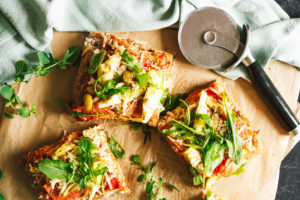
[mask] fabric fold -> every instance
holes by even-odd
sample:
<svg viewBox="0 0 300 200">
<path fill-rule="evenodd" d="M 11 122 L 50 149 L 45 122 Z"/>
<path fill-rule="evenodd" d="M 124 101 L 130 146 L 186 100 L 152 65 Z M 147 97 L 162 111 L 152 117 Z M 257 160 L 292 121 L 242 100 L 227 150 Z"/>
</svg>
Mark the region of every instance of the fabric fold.
<svg viewBox="0 0 300 200">
<path fill-rule="evenodd" d="M 36 51 L 50 51 L 50 43 L 52 39 L 53 28 L 59 31 L 90 31 L 113 32 L 138 31 L 158 29 L 168 27 L 173 27 L 177 28 L 187 15 L 195 9 L 207 6 L 215 6 L 221 8 L 230 13 L 236 21 L 238 25 L 249 24 L 252 30 L 251 35 L 250 48 L 255 58 L 264 66 L 271 60 L 279 60 L 298 67 L 300 66 L 300 57 L 297 55 L 300 50 L 300 38 L 296 36 L 300 34 L 300 19 L 289 19 L 288 15 L 284 12 L 276 2 L 272 0 L 157 0 L 126 0 L 128 1 L 114 0 L 107 1 L 99 0 L 63 0 L 44 1 L 42 0 L 25 0 L 21 2 L 17 0 L 2 0 L 0 3 L 0 42 L 1 46 L 0 53 L 1 64 L 0 65 L 0 84 L 12 82 L 15 73 L 14 64 L 17 60 L 24 59 L 35 65 L 38 58 L 34 55 Z M 240 77 L 247 78 L 247 70 L 242 65 L 228 73 L 225 73 L 220 69 L 215 72 L 232 79 L 235 79 Z"/>
</svg>

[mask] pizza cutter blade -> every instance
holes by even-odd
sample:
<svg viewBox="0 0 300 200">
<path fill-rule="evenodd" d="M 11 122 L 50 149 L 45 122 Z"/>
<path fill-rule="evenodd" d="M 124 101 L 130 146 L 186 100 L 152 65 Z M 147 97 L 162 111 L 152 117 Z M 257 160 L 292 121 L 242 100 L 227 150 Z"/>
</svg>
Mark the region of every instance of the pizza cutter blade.
<svg viewBox="0 0 300 200">
<path fill-rule="evenodd" d="M 259 63 L 255 60 L 251 53 L 249 46 L 250 36 L 250 29 L 249 25 L 244 25 L 242 29 L 239 28 L 232 17 L 228 13 L 221 9 L 214 7 L 203 7 L 189 14 L 180 26 L 178 36 L 179 46 L 185 58 L 193 64 L 201 68 L 212 69 L 223 68 L 225 72 L 229 71 L 241 63 L 243 63 L 248 69 L 252 83 L 264 98 L 280 118 L 286 129 L 296 135 L 300 132 L 300 124 L 296 117 L 282 97 Z"/>
</svg>

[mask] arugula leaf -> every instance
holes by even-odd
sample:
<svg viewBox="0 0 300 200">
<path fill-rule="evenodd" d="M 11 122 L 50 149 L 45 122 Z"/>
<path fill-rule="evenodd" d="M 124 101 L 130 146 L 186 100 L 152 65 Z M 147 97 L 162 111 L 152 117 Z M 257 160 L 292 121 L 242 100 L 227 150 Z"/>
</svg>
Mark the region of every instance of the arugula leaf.
<svg viewBox="0 0 300 200">
<path fill-rule="evenodd" d="M 103 61 L 104 58 L 106 54 L 106 51 L 104 50 L 99 51 L 101 52 L 92 55 L 90 60 L 89 67 L 89 74 L 94 74 L 98 69 L 100 65 Z"/>
<path fill-rule="evenodd" d="M 48 178 L 54 179 L 56 178 L 57 179 L 69 181 L 73 182 L 78 184 L 81 177 L 77 172 L 74 176 L 72 173 L 71 165 L 61 160 L 51 160 L 47 158 L 38 163 L 38 167 L 41 172 L 45 174 Z M 69 179 L 73 176 L 72 180 Z"/>
<path fill-rule="evenodd" d="M 238 175 L 244 172 L 246 167 L 246 164 L 248 163 L 245 163 L 243 164 L 235 171 L 228 176 L 234 175 Z"/>
<path fill-rule="evenodd" d="M 148 82 L 149 77 L 149 73 L 148 72 L 146 73 L 138 74 L 136 77 L 136 79 L 138 83 L 140 88 L 142 88 L 146 86 Z"/>
<path fill-rule="evenodd" d="M 185 122 L 187 126 L 189 126 L 191 121 L 191 113 L 188 103 L 185 101 L 180 99 L 181 102 L 185 105 L 187 110 L 186 111 Z"/>
<path fill-rule="evenodd" d="M 209 127 L 213 127 L 213 122 L 211 118 L 210 119 L 209 115 L 205 114 L 196 114 L 195 118 L 198 119 L 202 119 L 207 126 Z"/>
<path fill-rule="evenodd" d="M 232 143 L 227 140 L 226 141 L 227 144 L 229 149 L 229 154 L 228 152 L 229 157 L 233 160 L 235 164 L 238 164 L 240 161 L 242 157 L 242 147 L 240 135 L 239 137 L 236 132 L 236 127 L 233 121 L 232 115 L 228 107 L 226 97 L 224 93 L 223 97 L 225 108 L 227 115 L 227 121 L 228 125 L 226 126 L 227 130 L 228 133 L 232 135 L 233 140 Z"/>
<path fill-rule="evenodd" d="M 94 151 L 96 148 L 95 144 L 94 144 L 90 138 L 86 137 L 82 137 L 79 143 L 78 142 L 79 148 L 77 154 L 79 162 L 79 166 L 78 168 L 82 175 L 82 177 L 79 183 L 79 189 L 81 190 L 82 186 L 84 187 L 88 187 L 92 186 L 96 181 L 97 183 L 97 178 L 100 174 L 101 175 L 103 180 L 103 175 L 105 174 L 108 169 L 105 165 L 104 161 L 100 160 L 97 162 L 103 162 L 100 164 L 98 163 L 98 167 L 95 169 L 93 166 L 94 161 L 98 158 L 97 157 L 93 155 Z M 103 181 L 101 181 L 100 185 L 102 188 L 103 184 Z"/>
<path fill-rule="evenodd" d="M 102 90 L 98 91 L 96 85 L 99 80 L 101 80 L 101 76 L 95 83 L 95 93 L 96 93 L 98 97 L 103 98 L 107 98 L 115 94 L 121 93 L 119 94 L 125 94 L 129 89 L 128 87 L 124 85 L 118 88 L 115 87 L 117 83 L 117 82 L 113 80 L 109 80 L 104 86 Z"/>
<path fill-rule="evenodd" d="M 1 168 L 0 171 L 0 181 L 2 178 L 3 174 Z"/>
<path fill-rule="evenodd" d="M 171 95 L 173 94 L 168 94 L 165 100 L 164 101 L 164 102 L 160 102 L 163 104 L 165 102 L 164 106 L 165 108 L 165 109 L 161 114 L 161 115 L 165 115 L 168 111 L 175 109 L 180 103 L 180 100 L 186 99 L 187 95 L 186 93 L 182 94 L 178 93 L 179 94 Z"/>
<path fill-rule="evenodd" d="M 121 55 L 120 55 L 125 62 L 122 61 L 121 63 L 129 67 L 129 71 L 132 72 L 134 72 L 138 74 L 142 73 L 144 70 L 138 66 L 142 65 L 140 64 L 142 63 L 134 63 L 134 59 L 132 55 L 129 53 L 128 49 L 125 49 Z"/>
<path fill-rule="evenodd" d="M 118 141 L 115 140 L 113 136 L 109 137 L 109 147 L 112 152 L 117 159 L 121 159 L 124 158 L 125 154 L 125 150 L 124 149 L 118 142 Z"/>
<path fill-rule="evenodd" d="M 0 200 L 4 200 L 4 198 L 3 194 L 0 194 Z"/>
<path fill-rule="evenodd" d="M 225 149 L 226 149 L 226 145 L 222 144 L 217 141 L 210 143 L 207 146 L 204 150 L 204 163 L 203 182 L 203 188 L 205 184 L 206 175 L 207 176 L 211 176 L 215 168 L 223 161 Z"/>
<path fill-rule="evenodd" d="M 178 120 L 173 119 L 174 122 L 181 126 L 189 131 L 199 135 L 205 135 L 201 132 L 199 132 L 195 129 L 188 126 L 182 122 L 180 121 L 176 121 Z"/>
</svg>

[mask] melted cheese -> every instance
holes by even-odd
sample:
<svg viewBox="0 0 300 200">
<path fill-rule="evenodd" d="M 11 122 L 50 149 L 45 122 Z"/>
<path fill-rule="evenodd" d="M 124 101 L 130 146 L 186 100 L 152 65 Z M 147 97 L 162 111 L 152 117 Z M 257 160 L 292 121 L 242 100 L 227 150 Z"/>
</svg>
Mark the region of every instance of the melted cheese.
<svg viewBox="0 0 300 200">
<path fill-rule="evenodd" d="M 201 155 L 199 151 L 193 148 L 188 148 L 187 150 L 183 152 L 183 155 L 187 161 L 191 164 L 192 167 L 196 168 L 199 164 L 201 161 Z"/>
<path fill-rule="evenodd" d="M 207 93 L 203 90 L 204 91 L 201 91 L 200 97 L 197 109 L 196 110 L 196 114 L 207 114 L 208 112 L 208 108 L 206 104 L 207 97 Z M 197 131 L 201 132 L 203 127 L 204 127 L 205 124 L 202 119 L 195 119 L 194 123 L 194 127 L 195 127 Z"/>
<path fill-rule="evenodd" d="M 156 111 L 162 109 L 162 105 L 161 105 L 160 101 L 163 95 L 163 90 L 155 88 L 156 87 L 148 87 L 146 92 L 145 95 L 143 103 L 143 112 L 142 116 L 143 120 L 143 123 L 147 123 L 150 119 L 154 113 Z"/>
<path fill-rule="evenodd" d="M 117 105 L 121 104 L 122 100 L 121 101 L 121 96 L 120 94 L 116 94 L 114 95 L 113 95 L 107 99 L 105 99 L 101 101 L 98 102 L 98 108 L 103 108 L 115 105 Z"/>
</svg>

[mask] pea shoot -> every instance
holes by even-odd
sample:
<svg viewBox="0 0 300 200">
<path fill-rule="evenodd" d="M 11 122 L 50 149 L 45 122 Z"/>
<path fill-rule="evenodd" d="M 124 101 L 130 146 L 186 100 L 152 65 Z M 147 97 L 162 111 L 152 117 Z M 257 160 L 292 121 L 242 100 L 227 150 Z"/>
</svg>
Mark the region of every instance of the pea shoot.
<svg viewBox="0 0 300 200">
<path fill-rule="evenodd" d="M 139 123 L 135 122 L 131 122 L 133 123 L 130 123 L 130 127 L 131 127 L 135 130 L 137 131 L 138 130 L 141 128 L 142 130 L 143 135 L 144 133 L 144 143 L 145 145 L 148 139 L 150 143 L 151 141 L 152 130 L 154 129 L 154 128 L 146 124 Z"/>
<path fill-rule="evenodd" d="M 78 59 L 80 55 L 80 47 L 73 46 L 68 49 L 65 54 L 63 59 L 59 60 L 55 60 L 51 53 L 42 52 L 38 52 L 37 55 L 40 64 L 34 66 L 30 66 L 26 61 L 20 60 L 15 63 L 16 74 L 15 75 L 15 83 L 21 83 L 23 82 L 28 83 L 34 75 L 37 76 L 44 76 L 53 71 L 57 66 L 62 69 L 66 69 L 67 65 L 74 65 Z M 6 100 L 5 106 L 9 112 L 4 112 L 4 115 L 9 118 L 13 118 L 15 114 L 16 114 L 22 117 L 28 117 L 33 113 L 36 117 L 38 115 L 36 111 L 36 105 L 33 103 L 30 108 L 25 105 L 21 100 L 20 97 L 15 94 L 15 89 L 11 86 L 5 83 L 0 87 L 0 95 Z"/>
<path fill-rule="evenodd" d="M 137 181 L 140 182 L 146 182 L 146 186 L 145 189 L 146 193 L 149 197 L 150 200 L 167 200 L 167 198 L 163 197 L 162 191 L 164 186 L 168 186 L 175 190 L 179 193 L 179 189 L 174 185 L 168 182 L 163 182 L 163 180 L 160 176 L 157 180 L 154 176 L 154 171 L 158 165 L 158 163 L 148 165 L 147 167 L 144 166 L 141 161 L 139 155 L 134 155 L 130 158 L 133 164 L 138 166 L 139 168 L 143 173 L 138 176 Z"/>
<path fill-rule="evenodd" d="M 126 152 L 125 151 L 125 150 L 117 140 L 114 140 L 116 139 L 112 136 L 110 136 L 109 139 L 109 147 L 114 156 L 118 159 L 120 159 L 124 158 Z"/>
</svg>

